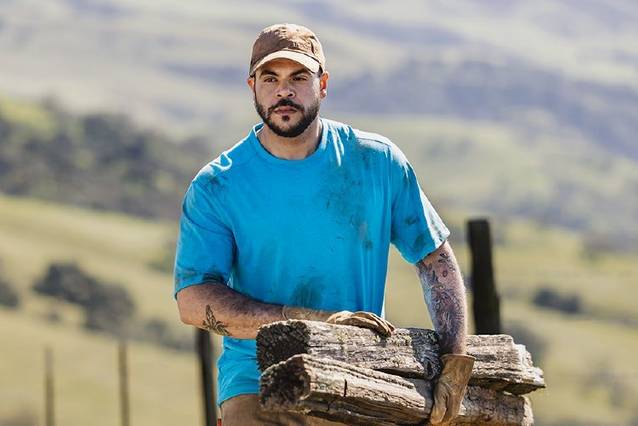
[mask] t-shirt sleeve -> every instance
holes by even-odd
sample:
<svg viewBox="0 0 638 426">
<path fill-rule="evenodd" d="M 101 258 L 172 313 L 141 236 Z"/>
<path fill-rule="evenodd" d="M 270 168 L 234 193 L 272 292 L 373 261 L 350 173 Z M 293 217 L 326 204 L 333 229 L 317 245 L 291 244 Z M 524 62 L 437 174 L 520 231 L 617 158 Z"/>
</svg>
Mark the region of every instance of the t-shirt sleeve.
<svg viewBox="0 0 638 426">
<path fill-rule="evenodd" d="M 450 233 L 449 231 L 420 187 L 413 169 L 405 156 L 397 147 L 393 146 L 392 152 L 391 179 L 392 193 L 391 232 L 391 242 L 399 251 L 405 260 L 411 263 L 415 263 L 434 251 L 447 239 Z"/>
<path fill-rule="evenodd" d="M 234 257 L 235 245 L 233 234 L 227 225 L 223 221 L 216 207 L 214 197 L 209 188 L 194 181 L 189 187 L 184 197 L 176 250 L 174 273 L 174 298 L 181 289 L 189 286 L 214 281 L 226 283 L 230 275 Z"/>
</svg>

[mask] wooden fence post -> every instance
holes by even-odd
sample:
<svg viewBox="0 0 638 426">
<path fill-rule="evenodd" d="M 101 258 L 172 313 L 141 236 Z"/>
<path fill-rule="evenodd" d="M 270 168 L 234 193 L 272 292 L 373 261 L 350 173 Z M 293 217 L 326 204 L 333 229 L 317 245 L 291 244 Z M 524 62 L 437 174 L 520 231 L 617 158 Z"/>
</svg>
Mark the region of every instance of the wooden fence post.
<svg viewBox="0 0 638 426">
<path fill-rule="evenodd" d="M 473 293 L 473 311 L 476 330 L 476 334 L 501 334 L 500 313 L 500 303 L 495 284 L 492 260 L 492 246 L 488 219 L 473 219 L 468 221 L 467 227 L 468 231 L 468 241 L 471 252 L 471 278 Z"/>
<path fill-rule="evenodd" d="M 204 426 L 215 426 L 217 422 L 217 412 L 213 385 L 212 381 L 213 377 L 212 360 L 212 350 L 211 337 L 209 332 L 202 329 L 196 328 L 196 346 L 200 367 L 203 403 L 204 411 Z"/>
<path fill-rule="evenodd" d="M 127 346 L 124 340 L 119 341 L 118 359 L 120 392 L 121 422 L 121 426 L 129 426 L 130 422 L 129 400 L 128 377 L 127 350 Z"/>
<path fill-rule="evenodd" d="M 45 348 L 45 426 L 55 426 L 54 400 L 54 391 L 53 368 L 53 355 L 52 350 L 48 345 Z"/>
</svg>

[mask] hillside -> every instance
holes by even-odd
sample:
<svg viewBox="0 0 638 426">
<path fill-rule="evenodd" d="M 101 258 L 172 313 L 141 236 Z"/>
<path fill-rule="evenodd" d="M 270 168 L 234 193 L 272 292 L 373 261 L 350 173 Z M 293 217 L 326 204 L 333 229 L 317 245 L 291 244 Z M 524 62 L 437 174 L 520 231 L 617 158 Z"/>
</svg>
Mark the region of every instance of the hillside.
<svg viewBox="0 0 638 426">
<path fill-rule="evenodd" d="M 184 190 L 198 169 L 208 161 L 212 154 L 201 140 L 191 139 L 181 144 L 173 143 L 160 132 L 139 128 L 123 115 L 96 113 L 79 116 L 70 114 L 51 101 L 40 104 L 11 100 L 0 97 L 0 191 L 8 194 L 37 197 L 102 210 L 114 210 L 145 217 L 177 219 Z"/>
<path fill-rule="evenodd" d="M 59 128 L 62 141 L 49 136 L 54 154 L 42 149 L 34 154 L 61 156 L 68 149 L 94 151 L 88 164 L 99 164 L 103 154 L 116 156 L 100 170 L 104 182 L 95 182 L 79 171 L 67 182 L 51 171 L 41 173 L 52 184 L 33 183 L 23 186 L 22 175 L 2 182 L 4 192 L 31 195 L 148 216 L 175 217 L 175 204 L 184 185 L 201 164 L 245 135 L 256 118 L 244 80 L 248 51 L 258 29 L 277 21 L 303 22 L 316 30 L 325 45 L 331 77 L 329 95 L 323 109 L 326 116 L 389 136 L 407 152 L 433 201 L 472 214 L 522 217 L 575 230 L 613 250 L 638 247 L 638 152 L 634 137 L 638 130 L 638 9 L 633 1 L 448 2 L 350 2 L 343 4 L 328 0 L 318 2 L 274 1 L 265 10 L 259 2 L 235 4 L 197 0 L 178 7 L 170 3 L 117 0 L 54 0 L 43 6 L 31 0 L 0 4 L 0 91 L 12 97 L 39 98 L 50 95 L 71 111 L 89 114 Z M 176 151 L 165 145 L 183 143 L 195 135 L 202 143 Z M 103 110 L 132 118 L 139 126 L 103 114 Z M 124 156 L 129 154 L 133 162 L 148 159 L 136 171 Z M 124 181 L 124 193 L 105 190 Z M 33 172 L 49 166 L 46 161 L 38 160 Z M 117 153 L 110 153 L 105 147 L 122 144 Z M 70 169 L 87 166 L 76 158 Z M 141 191 L 150 199 L 140 202 Z M 13 161 L 32 157 L 24 154 Z"/>
<path fill-rule="evenodd" d="M 352 1 L 345 4 L 332 0 L 305 2 L 282 0 L 270 2 L 267 9 L 257 0 L 234 4 L 218 1 L 194 0 L 178 7 L 168 2 L 112 0 L 54 0 L 43 6 L 35 0 L 4 2 L 0 8 L 0 52 L 4 53 L 0 90 L 15 94 L 30 95 L 53 94 L 80 108 L 110 107 L 159 124 L 168 123 L 192 130 L 195 125 L 214 130 L 219 123 L 244 122 L 252 108 L 235 89 L 243 84 L 250 46 L 258 30 L 271 23 L 287 21 L 304 23 L 317 31 L 325 46 L 334 82 L 347 81 L 374 71 L 376 79 L 387 79 L 391 70 L 404 68 L 417 60 L 439 64 L 428 74 L 450 83 L 456 75 L 468 78 L 478 72 L 475 84 L 491 76 L 479 68 L 500 70 L 496 95 L 503 97 L 512 105 L 523 92 L 546 91 L 545 81 L 583 81 L 596 88 L 627 86 L 627 91 L 636 90 L 638 54 L 636 45 L 638 9 L 632 0 L 605 2 L 601 0 L 579 1 L 486 1 L 482 2 L 404 1 L 399 5 L 390 1 Z M 428 86 L 417 86 L 414 92 L 427 99 Z M 506 96 L 509 87 L 518 87 L 523 91 Z M 360 85 L 368 84 L 367 78 L 359 78 Z M 384 101 L 371 92 L 371 100 Z M 581 98 L 576 90 L 569 97 Z M 540 74 L 545 80 L 535 81 Z"/>
<path fill-rule="evenodd" d="M 104 334 L 91 334 L 81 328 L 80 313 L 74 306 L 37 295 L 30 288 L 52 261 L 73 260 L 96 277 L 124 286 L 134 297 L 141 318 L 161 318 L 186 337 L 192 330 L 180 324 L 172 294 L 171 275 L 156 270 L 148 264 L 163 254 L 164 245 L 174 237 L 175 225 L 0 195 L 0 275 L 17 289 L 23 303 L 17 311 L 0 306 L 0 338 L 4 343 L 0 366 L 0 399 L 0 422 L 22 412 L 36 418 L 41 415 L 43 345 L 50 344 L 56 353 L 56 383 L 59 419 L 62 424 L 113 424 L 117 415 L 115 364 L 116 342 Z M 638 417 L 638 388 L 631 378 L 635 368 L 633 355 L 638 349 L 635 304 L 636 293 L 634 278 L 638 273 L 634 255 L 597 257 L 593 262 L 583 252 L 582 240 L 574 234 L 523 222 L 502 223 L 492 222 L 497 243 L 495 250 L 496 273 L 502 297 L 505 330 L 530 348 L 537 363 L 544 368 L 549 389 L 532 395 L 538 425 L 595 424 L 590 420 L 604 418 L 613 424 L 626 424 Z M 170 425 L 195 422 L 199 412 L 195 355 L 135 341 L 131 346 L 131 384 L 133 421 L 137 424 Z M 415 272 L 392 250 L 387 285 L 387 315 L 398 326 L 431 326 Z M 580 309 L 570 313 L 532 303 L 541 288 L 547 288 L 566 297 L 579 297 Z M 457 240 L 453 243 L 465 275 L 468 270 L 466 246 Z M 450 213 L 444 217 L 454 229 L 461 229 L 463 216 Z"/>
<path fill-rule="evenodd" d="M 486 121 L 426 118 L 417 115 L 399 114 L 380 121 L 373 115 L 342 115 L 354 126 L 379 132 L 393 139 L 408 155 L 426 192 L 439 208 L 462 211 L 469 215 L 488 214 L 500 217 L 525 218 L 549 225 L 556 225 L 581 232 L 602 249 L 617 251 L 638 246 L 638 227 L 634 224 L 638 213 L 638 161 L 613 154 L 570 133 L 555 127 L 540 136 L 532 131 Z M 145 217 L 176 219 L 183 193 L 194 173 L 224 149 L 220 141 L 195 138 L 180 142 L 157 131 L 151 131 L 135 124 L 126 116 L 101 113 L 81 115 L 71 114 L 50 101 L 37 103 L 0 98 L 0 191 L 8 194 L 35 197 L 103 210 L 113 210 Z"/>
<path fill-rule="evenodd" d="M 38 295 L 30 287 L 44 275 L 49 264 L 54 261 L 73 261 L 98 278 L 123 286 L 134 297 L 140 318 L 165 320 L 175 332 L 186 338 L 192 333 L 187 326 L 181 326 L 173 300 L 171 276 L 151 268 L 148 263 L 160 255 L 166 241 L 173 236 L 174 226 L 110 213 L 101 213 L 42 202 L 0 196 L 0 276 L 17 289 L 22 301 L 21 307 L 14 311 L 0 305 L 0 335 L 3 342 L 0 366 L 0 424 L 16 424 L 7 419 L 16 416 L 35 419 L 32 424 L 43 424 L 42 397 L 44 346 L 50 345 L 54 352 L 56 405 L 59 424 L 72 425 L 88 424 L 109 425 L 117 421 L 119 413 L 116 361 L 117 347 L 115 340 L 103 334 L 89 332 L 81 327 L 81 313 L 74 305 Z M 198 378 L 194 357 L 190 352 L 177 351 L 150 344 L 133 342 L 129 348 L 132 406 L 132 421 L 136 424 L 194 424 L 199 421 Z M 172 402 L 165 410 L 158 411 L 157 406 L 166 406 L 166 401 Z"/>
</svg>

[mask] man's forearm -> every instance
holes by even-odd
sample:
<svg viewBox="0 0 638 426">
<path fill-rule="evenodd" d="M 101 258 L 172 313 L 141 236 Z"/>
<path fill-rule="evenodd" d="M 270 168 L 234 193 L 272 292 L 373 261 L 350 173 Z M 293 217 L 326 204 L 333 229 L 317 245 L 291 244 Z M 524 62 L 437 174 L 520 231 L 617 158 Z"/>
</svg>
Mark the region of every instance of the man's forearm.
<svg viewBox="0 0 638 426">
<path fill-rule="evenodd" d="M 263 303 L 242 294 L 221 283 L 206 283 L 188 287 L 178 292 L 177 299 L 180 316 L 183 322 L 222 335 L 243 339 L 255 339 L 259 326 L 287 319 L 304 319 L 324 321 L 332 312 L 314 310 L 298 307 L 287 307 L 285 317 L 282 311 L 282 305 Z"/>
<path fill-rule="evenodd" d="M 461 354 L 465 353 L 466 324 L 466 305 L 465 290 L 460 270 L 453 252 L 447 241 L 435 251 L 424 258 L 416 264 L 419 277 L 424 293 L 426 303 L 435 329 L 441 338 L 440 343 L 441 353 L 452 353 Z"/>
</svg>

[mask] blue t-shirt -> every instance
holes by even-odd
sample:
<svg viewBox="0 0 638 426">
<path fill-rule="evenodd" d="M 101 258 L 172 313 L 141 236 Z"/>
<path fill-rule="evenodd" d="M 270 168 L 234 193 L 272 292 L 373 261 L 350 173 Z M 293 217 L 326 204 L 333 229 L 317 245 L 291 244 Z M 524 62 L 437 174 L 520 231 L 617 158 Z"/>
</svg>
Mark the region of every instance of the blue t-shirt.
<svg viewBox="0 0 638 426">
<path fill-rule="evenodd" d="M 415 263 L 440 246 L 450 234 L 420 188 L 412 168 L 399 148 L 384 136 L 360 131 L 338 122 L 322 119 L 322 136 L 315 152 L 302 160 L 286 160 L 275 157 L 262 146 L 256 134 L 263 124 L 256 125 L 247 137 L 205 166 L 193 180 L 185 195 L 175 262 L 175 295 L 183 288 L 213 280 L 222 282 L 240 293 L 261 302 L 330 310 L 370 311 L 383 316 L 385 284 L 389 247 L 392 242 L 408 262 Z M 255 340 L 224 337 L 224 350 L 218 362 L 218 404 L 238 394 L 258 393 L 260 374 L 257 367 Z"/>
</svg>

